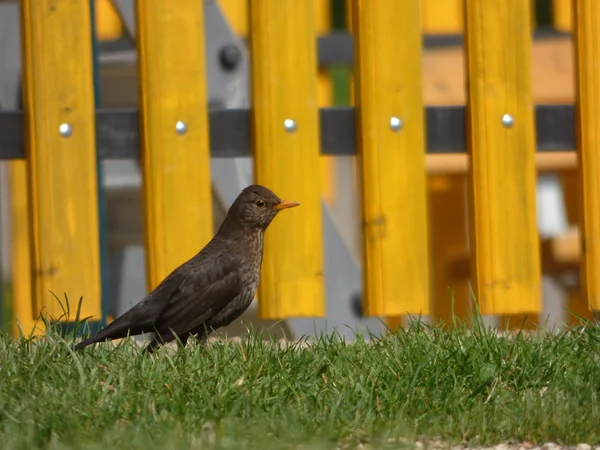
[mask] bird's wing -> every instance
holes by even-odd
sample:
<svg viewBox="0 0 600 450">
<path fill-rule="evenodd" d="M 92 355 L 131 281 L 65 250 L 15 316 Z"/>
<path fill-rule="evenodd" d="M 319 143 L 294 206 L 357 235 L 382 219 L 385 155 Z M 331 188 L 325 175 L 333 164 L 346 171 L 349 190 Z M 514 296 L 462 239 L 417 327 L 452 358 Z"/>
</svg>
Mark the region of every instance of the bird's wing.
<svg viewBox="0 0 600 450">
<path fill-rule="evenodd" d="M 185 334 L 202 325 L 220 311 L 242 291 L 242 284 L 240 278 L 240 257 L 236 254 L 223 254 L 213 260 L 207 262 L 199 267 L 192 265 L 186 269 L 187 275 L 174 293 L 156 321 L 156 328 L 161 334 L 172 333 L 179 335 Z"/>
</svg>

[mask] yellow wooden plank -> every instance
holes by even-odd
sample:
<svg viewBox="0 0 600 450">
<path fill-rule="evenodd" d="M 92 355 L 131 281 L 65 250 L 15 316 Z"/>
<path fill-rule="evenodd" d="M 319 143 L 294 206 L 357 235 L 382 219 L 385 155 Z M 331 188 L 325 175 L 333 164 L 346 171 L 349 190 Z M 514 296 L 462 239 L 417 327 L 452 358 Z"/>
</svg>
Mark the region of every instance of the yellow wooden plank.
<svg viewBox="0 0 600 450">
<path fill-rule="evenodd" d="M 579 156 L 577 153 L 573 156 L 576 160 L 574 165 L 561 172 L 558 174 L 560 178 L 566 215 L 568 224 L 572 226 L 579 226 L 579 221 L 581 218 L 580 210 L 581 198 L 578 185 L 580 178 L 577 170 L 572 170 L 577 168 L 579 164 L 578 163 Z"/>
<path fill-rule="evenodd" d="M 466 180 L 464 175 L 455 176 L 435 175 L 428 178 L 428 188 L 430 211 L 429 222 L 431 253 L 432 282 L 433 286 L 432 297 L 432 316 L 437 320 L 442 320 L 449 325 L 453 323 L 453 314 L 464 321 L 468 320 L 468 314 L 471 309 L 472 301 L 467 279 L 456 277 L 452 272 L 452 263 L 458 255 L 468 254 L 468 245 L 466 191 Z"/>
<path fill-rule="evenodd" d="M 335 203 L 336 198 L 336 176 L 335 157 L 321 155 L 321 192 L 324 200 L 329 204 Z M 320 67 L 318 72 L 317 91 L 317 103 L 320 108 L 333 106 L 333 83 L 328 69 Z M 315 11 L 316 15 L 316 35 L 327 35 L 331 30 L 331 0 L 317 0 Z"/>
<path fill-rule="evenodd" d="M 358 199 L 360 194 L 359 170 L 358 169 L 358 157 L 354 155 L 350 156 L 351 160 L 352 174 L 352 190 L 353 198 Z M 352 2 L 355 0 L 346 0 L 346 25 L 348 33 L 352 34 L 353 30 L 352 11 L 353 11 Z M 348 82 L 348 87 L 349 91 L 348 102 L 351 107 L 355 105 L 354 97 L 355 95 L 355 90 L 354 75 L 355 71 L 352 67 Z"/>
<path fill-rule="evenodd" d="M 589 320 L 594 321 L 594 315 L 584 297 L 581 296 L 579 289 L 569 288 L 571 289 L 567 289 L 567 306 L 565 311 L 567 322 L 570 326 L 575 326 L 580 325 L 582 321 Z"/>
<path fill-rule="evenodd" d="M 534 112 L 532 100 L 530 14 L 530 3 L 519 0 L 466 0 L 466 28 L 468 91 L 467 115 L 471 161 L 470 188 L 470 231 L 474 289 L 483 314 L 503 314 L 538 313 L 540 309 L 540 266 L 539 245 L 536 219 L 535 186 L 536 182 Z"/>
<path fill-rule="evenodd" d="M 353 198 L 359 199 L 360 190 L 359 181 L 358 158 L 354 156 L 350 156 L 351 160 L 352 174 L 352 190 Z M 353 33 L 353 26 L 352 13 L 353 9 L 352 2 L 355 0 L 346 0 L 345 6 L 346 24 L 347 32 L 351 34 Z M 348 84 L 349 93 L 348 102 L 350 106 L 354 106 L 355 102 L 354 99 L 355 89 L 354 76 L 355 70 L 351 67 L 351 73 L 349 77 Z M 393 322 L 391 327 L 395 329 L 396 322 Z"/>
<path fill-rule="evenodd" d="M 261 282 L 259 288 L 259 313 L 262 318 L 279 318 L 295 316 L 322 316 L 324 312 L 324 283 L 320 188 L 319 167 L 320 144 L 317 99 L 317 70 L 315 36 L 315 0 L 264 0 L 250 3 L 250 20 L 253 138 L 255 181 L 270 188 L 282 198 L 292 198 L 301 202 L 302 206 L 277 217 L 267 232 Z"/>
<path fill-rule="evenodd" d="M 207 243 L 213 234 L 206 85 L 203 3 L 196 0 L 162 1 L 152 2 L 137 0 L 136 4 L 141 112 L 142 148 L 141 154 L 144 182 L 143 192 L 148 289 L 152 289 L 176 267 L 191 257 Z"/>
<path fill-rule="evenodd" d="M 499 318 L 499 324 L 498 326 L 501 331 L 505 330 L 522 331 L 524 332 L 529 331 L 534 331 L 538 329 L 541 324 L 539 318 L 538 314 L 524 314 L 502 315 Z"/>
<path fill-rule="evenodd" d="M 352 5 L 354 0 L 346 0 L 345 6 L 346 18 L 345 16 L 346 22 L 346 27 L 348 33 L 352 34 L 354 29 L 352 13 L 353 9 Z M 354 106 L 354 95 L 355 91 L 354 84 L 354 68 L 350 77 L 349 78 L 349 104 Z"/>
<path fill-rule="evenodd" d="M 572 27 L 573 20 L 572 13 L 574 0 L 553 0 L 553 24 L 556 29 L 560 31 L 571 31 Z"/>
<path fill-rule="evenodd" d="M 353 5 L 353 30 L 355 38 L 355 102 L 357 110 L 357 135 L 362 189 L 363 265 L 365 312 L 369 315 L 429 314 L 429 272 L 428 261 L 424 118 L 422 88 L 422 56 L 419 0 L 407 0 L 399 3 L 395 0 L 354 0 Z M 401 61 L 412 70 L 400 70 L 390 61 Z"/>
<path fill-rule="evenodd" d="M 423 31 L 427 34 L 446 34 L 461 33 L 463 28 L 463 0 L 422 0 L 422 23 Z"/>
<path fill-rule="evenodd" d="M 332 15 L 331 6 L 331 0 L 314 0 L 316 3 L 314 10 L 315 16 L 315 37 L 328 34 L 331 30 Z M 333 101 L 333 86 L 328 70 L 319 67 L 317 89 L 317 100 L 319 107 L 327 107 L 332 105 Z"/>
<path fill-rule="evenodd" d="M 24 0 L 21 4 L 22 17 L 24 117 L 26 122 L 26 150 L 31 197 L 31 212 L 33 291 L 36 315 L 44 305 L 47 313 L 56 318 L 64 311 L 48 291 L 54 292 L 63 302 L 65 292 L 72 307 L 76 307 L 79 299 L 83 295 L 82 315 L 99 319 L 101 314 L 101 297 L 95 139 L 95 130 L 89 1 Z"/>
<path fill-rule="evenodd" d="M 579 180 L 582 217 L 580 223 L 583 232 L 582 237 L 581 285 L 584 296 L 593 310 L 600 310 L 600 148 L 600 82 L 597 77 L 600 72 L 600 3 L 596 0 L 577 0 L 575 10 L 575 27 L 576 71 L 577 143 L 580 165 Z"/>
<path fill-rule="evenodd" d="M 27 336 L 34 330 L 35 325 L 32 297 L 31 256 L 31 242 L 29 233 L 30 221 L 27 176 L 27 169 L 25 160 L 17 160 L 9 162 L 9 173 L 11 200 L 11 245 L 10 252 L 11 258 L 13 322 L 12 330 L 13 336 L 17 337 L 22 333 Z M 39 333 L 44 323 L 39 322 L 35 335 Z"/>
<path fill-rule="evenodd" d="M 123 27 L 119 16 L 110 0 L 95 0 L 95 26 L 96 36 L 98 40 L 113 40 L 122 36 L 123 32 Z"/>
<path fill-rule="evenodd" d="M 217 1 L 229 24 L 233 30 L 239 37 L 245 37 L 248 33 L 248 2 L 251 0 L 217 0 Z"/>
</svg>

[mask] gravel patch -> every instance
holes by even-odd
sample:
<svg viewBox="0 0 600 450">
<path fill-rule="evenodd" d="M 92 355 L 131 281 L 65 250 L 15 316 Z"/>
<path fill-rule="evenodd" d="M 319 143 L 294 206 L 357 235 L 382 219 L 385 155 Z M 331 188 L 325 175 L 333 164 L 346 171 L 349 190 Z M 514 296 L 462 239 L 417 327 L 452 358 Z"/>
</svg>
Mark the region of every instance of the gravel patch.
<svg viewBox="0 0 600 450">
<path fill-rule="evenodd" d="M 433 439 L 421 438 L 414 443 L 415 450 L 600 450 L 600 446 L 595 446 L 585 443 L 580 443 L 576 445 L 561 445 L 551 442 L 538 445 L 526 441 L 524 442 L 508 441 L 504 443 L 493 446 L 479 446 L 451 445 L 444 443 L 441 439 L 431 438 Z M 366 450 L 372 448 L 367 444 L 362 444 L 362 449 Z M 402 442 L 398 439 L 398 443 L 403 447 L 407 446 L 408 442 Z"/>
</svg>

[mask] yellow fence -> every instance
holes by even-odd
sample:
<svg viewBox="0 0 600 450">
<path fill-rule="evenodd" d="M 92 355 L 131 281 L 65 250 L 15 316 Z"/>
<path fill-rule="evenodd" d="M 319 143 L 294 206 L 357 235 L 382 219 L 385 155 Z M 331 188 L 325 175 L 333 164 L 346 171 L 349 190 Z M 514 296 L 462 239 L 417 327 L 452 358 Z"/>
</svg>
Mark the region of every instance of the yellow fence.
<svg viewBox="0 0 600 450">
<path fill-rule="evenodd" d="M 536 223 L 536 173 L 541 165 L 536 153 L 531 33 L 533 20 L 531 3 L 523 0 L 349 0 L 354 47 L 353 100 L 355 105 L 363 253 L 363 301 L 366 314 L 391 317 L 423 313 L 446 317 L 451 294 L 447 287 L 458 281 L 433 269 L 444 256 L 431 246 L 451 242 L 470 247 L 470 270 L 474 293 L 484 314 L 537 316 L 541 309 L 540 241 Z M 82 315 L 100 317 L 101 308 L 94 108 L 89 3 L 84 1 L 22 0 L 23 87 L 26 161 L 12 161 L 14 311 L 25 330 L 43 308 L 54 317 L 62 313 L 49 291 L 75 299 L 84 296 Z M 318 73 L 315 37 L 330 28 L 329 2 L 322 0 L 220 0 L 237 34 L 248 36 L 251 57 L 252 139 L 256 181 L 273 189 L 279 195 L 300 200 L 303 206 L 275 220 L 268 233 L 259 296 L 259 312 L 264 318 L 319 317 L 325 315 L 321 195 L 330 195 L 333 166 L 321 157 L 319 107 L 331 105 L 331 83 L 326 72 Z M 149 290 L 212 237 L 211 188 L 202 0 L 136 0 L 140 125 L 145 244 Z M 576 46 L 576 101 L 582 236 L 582 284 L 588 306 L 600 310 L 600 140 L 596 132 L 600 125 L 600 62 L 596 49 L 600 44 L 600 4 L 594 0 L 575 0 L 573 18 L 567 1 L 555 0 L 555 23 L 562 29 L 573 29 Z M 464 32 L 463 70 L 466 83 L 466 128 L 469 160 L 448 159 L 440 173 L 452 172 L 457 163 L 469 186 L 465 191 L 453 177 L 436 177 L 436 161 L 426 154 L 423 34 L 450 34 Z M 119 20 L 108 0 L 96 0 L 98 37 L 110 39 L 123 33 Z M 439 225 L 458 211 L 442 212 L 451 206 L 468 212 L 469 244 L 461 233 Z M 432 194 L 441 183 L 450 183 L 444 198 Z M 468 192 L 468 209 L 461 203 Z"/>
</svg>

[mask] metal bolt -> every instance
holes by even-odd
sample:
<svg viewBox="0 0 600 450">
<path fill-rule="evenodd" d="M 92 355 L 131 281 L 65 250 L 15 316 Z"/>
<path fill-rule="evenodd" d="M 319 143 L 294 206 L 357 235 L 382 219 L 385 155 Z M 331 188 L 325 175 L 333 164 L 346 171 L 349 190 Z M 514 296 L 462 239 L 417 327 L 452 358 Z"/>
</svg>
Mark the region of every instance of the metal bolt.
<svg viewBox="0 0 600 450">
<path fill-rule="evenodd" d="M 399 117 L 393 116 L 390 119 L 390 129 L 395 132 L 400 131 L 402 127 L 402 121 Z"/>
<path fill-rule="evenodd" d="M 72 134 L 72 130 L 71 126 L 67 123 L 62 123 L 59 127 L 59 131 L 61 135 L 61 136 L 66 138 L 71 136 Z"/>
<path fill-rule="evenodd" d="M 288 119 L 290 118 L 284 120 L 284 126 L 285 130 L 289 133 L 292 133 L 296 131 L 297 127 L 296 122 L 292 119 Z"/>
<path fill-rule="evenodd" d="M 219 54 L 220 63 L 225 70 L 230 71 L 234 70 L 238 65 L 242 58 L 241 52 L 237 46 L 233 45 L 225 45 L 221 50 Z"/>
<path fill-rule="evenodd" d="M 182 135 L 186 133 L 187 131 L 187 126 L 184 122 L 180 121 L 177 121 L 175 128 L 177 133 L 180 135 Z"/>
<path fill-rule="evenodd" d="M 505 128 L 513 127 L 511 126 L 514 124 L 514 120 L 512 116 L 509 114 L 504 114 L 502 117 L 502 123 Z"/>
<path fill-rule="evenodd" d="M 350 308 L 355 316 L 360 318 L 364 316 L 364 312 L 362 304 L 362 298 L 359 292 L 355 292 L 355 293 L 351 295 L 350 302 Z"/>
</svg>

